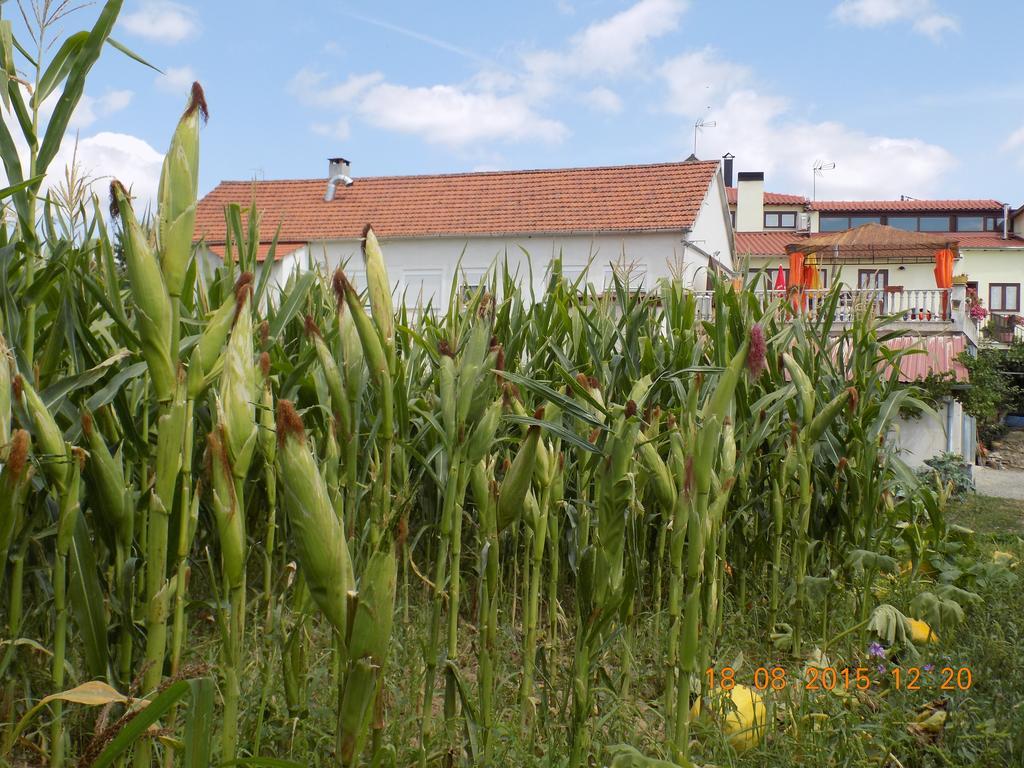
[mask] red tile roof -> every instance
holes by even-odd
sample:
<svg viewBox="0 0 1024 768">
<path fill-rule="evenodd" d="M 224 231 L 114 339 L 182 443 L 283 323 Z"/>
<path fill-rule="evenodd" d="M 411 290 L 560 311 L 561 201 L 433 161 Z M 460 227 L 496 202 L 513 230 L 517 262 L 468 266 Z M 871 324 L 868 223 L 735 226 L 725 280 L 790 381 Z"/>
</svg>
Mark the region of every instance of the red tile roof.
<svg viewBox="0 0 1024 768">
<path fill-rule="evenodd" d="M 379 237 L 408 237 L 623 231 L 677 231 L 692 227 L 719 165 L 715 160 L 612 167 L 358 178 L 352 187 L 338 186 L 335 201 L 324 202 L 327 179 L 233 182 L 222 182 L 199 202 L 195 238 L 221 244 L 225 238 L 224 206 L 230 203 L 248 205 L 254 201 L 261 213 L 261 233 L 268 238 L 280 224 L 279 240 L 289 242 L 359 238 L 366 224 L 372 223 Z"/>
<path fill-rule="evenodd" d="M 276 245 L 275 254 L 275 260 L 279 260 L 293 253 L 297 250 L 305 246 L 306 242 L 284 242 L 278 241 Z M 262 262 L 268 257 L 272 242 L 262 242 L 257 245 L 256 260 Z M 225 253 L 226 246 L 223 244 L 208 244 L 208 249 L 223 260 Z M 237 254 L 237 247 L 234 252 Z"/>
<path fill-rule="evenodd" d="M 770 232 L 735 232 L 735 249 L 737 257 L 749 255 L 756 256 L 786 256 L 786 246 L 808 236 L 804 233 L 789 231 L 772 231 Z"/>
<path fill-rule="evenodd" d="M 856 201 L 852 200 L 814 201 L 810 203 L 810 209 L 826 213 L 885 212 L 937 212 L 960 211 L 1000 213 L 1004 207 L 999 201 L 991 199 L 978 199 L 972 200 L 960 199 L 958 200 L 890 200 Z"/>
<path fill-rule="evenodd" d="M 955 382 L 966 382 L 969 378 L 967 370 L 957 359 L 966 347 L 965 337 L 962 333 L 953 335 L 932 335 L 916 338 L 912 336 L 902 336 L 890 339 L 885 342 L 890 349 L 897 350 L 911 348 L 923 349 L 923 352 L 904 354 L 900 360 L 900 380 L 907 382 L 917 381 L 925 378 L 930 373 L 940 374 L 952 371 Z"/>
<path fill-rule="evenodd" d="M 764 205 L 806 205 L 809 201 L 803 196 L 769 192 L 765 192 L 763 196 Z M 727 194 L 729 205 L 736 205 L 738 197 L 738 191 L 736 187 L 727 187 Z"/>
<path fill-rule="evenodd" d="M 984 233 L 953 233 L 959 242 L 961 249 L 989 249 L 1024 248 L 1024 240 L 1018 235 L 1010 233 L 1007 239 L 1003 239 L 1001 232 L 988 232 Z"/>
</svg>

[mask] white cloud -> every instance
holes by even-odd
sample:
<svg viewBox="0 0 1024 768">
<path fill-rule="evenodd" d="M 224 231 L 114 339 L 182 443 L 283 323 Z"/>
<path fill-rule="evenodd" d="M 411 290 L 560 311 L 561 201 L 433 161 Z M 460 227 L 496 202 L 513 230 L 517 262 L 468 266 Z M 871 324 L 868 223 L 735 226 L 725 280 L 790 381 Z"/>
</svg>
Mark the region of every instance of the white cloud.
<svg viewBox="0 0 1024 768">
<path fill-rule="evenodd" d="M 190 92 L 191 84 L 198 79 L 195 70 L 189 66 L 168 67 L 163 74 L 158 74 L 154 79 L 155 86 L 162 90 L 179 94 L 183 97 Z"/>
<path fill-rule="evenodd" d="M 843 23 L 861 27 L 875 27 L 900 22 L 909 22 L 915 31 L 936 41 L 940 40 L 944 33 L 958 31 L 959 25 L 955 19 L 937 10 L 933 0 L 842 0 L 834 11 L 834 15 Z"/>
<path fill-rule="evenodd" d="M 114 132 L 101 132 L 90 137 L 78 140 L 76 152 L 74 137 L 67 136 L 52 163 L 44 188 L 57 184 L 63 177 L 63 169 L 75 158 L 81 173 L 91 180 L 92 191 L 104 201 L 111 180 L 116 178 L 132 191 L 136 210 L 141 214 L 148 206 L 154 206 L 163 156 L 145 141 L 133 135 Z"/>
<path fill-rule="evenodd" d="M 677 28 L 690 0 L 638 0 L 625 10 L 586 26 L 559 50 L 535 50 L 521 55 L 518 65 L 500 67 L 478 57 L 482 66 L 467 81 L 424 85 L 392 82 L 379 72 L 352 74 L 342 81 L 332 81 L 327 72 L 307 67 L 296 72 L 287 89 L 300 103 L 337 114 L 336 122 L 317 120 L 310 128 L 321 135 L 347 136 L 348 120 L 355 116 L 379 128 L 420 136 L 429 142 L 462 148 L 493 141 L 561 141 L 570 133 L 565 124 L 542 113 L 557 95 L 608 113 L 622 111 L 622 97 L 602 81 L 610 77 L 645 76 L 649 70 L 649 43 Z M 436 44 L 443 42 L 378 20 L 357 17 L 377 25 Z M 447 43 L 440 47 L 457 50 Z"/>
<path fill-rule="evenodd" d="M 351 132 L 348 119 L 344 118 L 340 119 L 332 123 L 315 122 L 311 125 L 311 129 L 314 133 L 340 141 L 348 140 Z"/>
<path fill-rule="evenodd" d="M 327 83 L 327 73 L 303 67 L 289 82 L 288 89 L 302 103 L 320 108 L 352 109 L 356 102 L 368 89 L 384 81 L 384 75 L 378 72 L 350 76 L 342 83 L 332 84 Z"/>
<path fill-rule="evenodd" d="M 193 8 L 170 0 L 144 0 L 138 9 L 121 16 L 120 23 L 128 32 L 158 43 L 175 44 L 196 36 L 200 30 L 197 13 Z"/>
<path fill-rule="evenodd" d="M 896 196 L 902 193 L 924 195 L 935 191 L 943 174 L 955 164 L 953 156 L 945 149 L 916 138 L 897 138 L 867 133 L 834 121 L 813 121 L 797 114 L 789 100 L 759 89 L 751 69 L 720 58 L 712 49 L 706 49 L 674 57 L 659 69 L 668 91 L 666 110 L 685 116 L 689 120 L 705 114 L 708 106 L 713 107 L 709 115 L 718 126 L 701 134 L 699 156 L 716 157 L 728 151 L 736 155 L 741 169 L 765 171 L 770 188 L 807 193 L 813 161 L 820 159 L 836 162 L 837 166 L 818 187 L 825 196 L 858 199 Z M 688 123 L 684 129 L 688 144 L 691 129 Z"/>
<path fill-rule="evenodd" d="M 1010 134 L 1007 138 L 1002 147 L 1005 152 L 1024 149 L 1024 125 Z M 1018 161 L 1021 166 L 1024 166 L 1024 154 L 1022 154 Z"/>
<path fill-rule="evenodd" d="M 79 130 L 89 127 L 98 120 L 124 109 L 128 106 L 134 95 L 131 90 L 110 90 L 100 97 L 94 97 L 87 95 L 82 96 L 68 124 L 69 130 Z M 44 113 L 48 115 L 52 112 L 52 107 L 56 106 L 56 94 L 44 103 Z"/>
<path fill-rule="evenodd" d="M 688 0 L 640 0 L 631 7 L 606 19 L 594 23 L 570 39 L 568 47 L 565 51 L 542 50 L 529 53 L 523 56 L 525 90 L 539 97 L 548 96 L 570 77 L 619 76 L 639 67 L 649 42 L 676 29 L 681 17 L 688 7 Z"/>
<path fill-rule="evenodd" d="M 686 115 L 701 114 L 707 107 L 748 83 L 751 77 L 751 71 L 748 67 L 720 59 L 712 48 L 708 47 L 702 50 L 683 54 L 667 61 L 658 69 L 669 88 L 668 111 Z"/>
<path fill-rule="evenodd" d="M 622 99 L 613 91 L 605 87 L 598 86 L 592 89 L 584 95 L 584 101 L 594 109 L 612 114 L 620 112 L 622 108 Z"/>
<path fill-rule="evenodd" d="M 562 123 L 542 117 L 533 110 L 524 98 L 517 96 L 503 96 L 450 85 L 437 85 L 430 87 L 411 87 L 383 83 L 373 87 L 360 102 L 358 109 L 363 119 L 376 126 L 397 132 L 420 135 L 428 141 L 451 146 L 460 146 L 488 140 L 514 141 L 532 139 L 554 142 L 562 140 L 569 132 Z"/>
</svg>

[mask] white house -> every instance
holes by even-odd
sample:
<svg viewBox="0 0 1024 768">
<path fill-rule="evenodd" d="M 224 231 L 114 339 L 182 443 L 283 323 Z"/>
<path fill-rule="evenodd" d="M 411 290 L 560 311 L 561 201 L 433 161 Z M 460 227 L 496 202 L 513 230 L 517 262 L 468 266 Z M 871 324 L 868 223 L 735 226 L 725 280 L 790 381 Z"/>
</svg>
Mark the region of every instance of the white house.
<svg viewBox="0 0 1024 768">
<path fill-rule="evenodd" d="M 365 225 L 371 224 L 382 242 L 390 276 L 396 284 L 396 297 L 405 295 L 408 303 L 433 301 L 435 307 L 444 309 L 453 280 L 472 286 L 498 258 L 519 267 L 524 285 L 532 271 L 533 288 L 541 289 L 550 260 L 561 256 L 564 274 L 576 277 L 590 264 L 587 279 L 601 289 L 616 270 L 628 275 L 633 289 L 651 288 L 660 277 L 681 276 L 692 286 L 704 288 L 708 271 L 731 275 L 733 268 L 733 235 L 720 163 L 692 161 L 626 166 L 431 175 L 352 178 L 348 161 L 339 158 L 330 160 L 328 175 L 319 179 L 222 182 L 199 202 L 195 239 L 211 258 L 223 258 L 226 232 L 224 209 L 227 204 L 255 205 L 261 216 L 259 257 L 265 258 L 279 226 L 273 276 L 282 285 L 293 270 L 316 266 L 330 270 L 347 261 L 346 272 L 358 287 L 363 281 L 359 244 Z"/>
</svg>

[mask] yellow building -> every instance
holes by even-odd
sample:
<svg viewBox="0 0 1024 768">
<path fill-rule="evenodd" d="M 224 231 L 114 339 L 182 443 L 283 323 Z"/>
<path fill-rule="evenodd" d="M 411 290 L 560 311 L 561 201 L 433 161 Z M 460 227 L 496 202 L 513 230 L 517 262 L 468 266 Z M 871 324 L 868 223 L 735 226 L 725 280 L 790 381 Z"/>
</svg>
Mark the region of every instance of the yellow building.
<svg viewBox="0 0 1024 768">
<path fill-rule="evenodd" d="M 1024 282 L 1024 206 L 1012 212 L 1010 206 L 993 199 L 967 200 L 960 199 L 938 200 L 813 201 L 801 196 L 764 191 L 764 173 L 740 172 L 734 184 L 730 157 L 724 166 L 729 204 L 735 231 L 735 255 L 738 268 L 747 260 L 751 273 L 767 267 L 774 282 L 776 269 L 787 270 L 786 246 L 820 233 L 839 232 L 873 223 L 947 239 L 959 246 L 959 257 L 954 265 L 954 275 L 979 297 L 989 317 L 981 324 L 986 335 L 993 341 L 1006 343 L 1016 332 L 1019 338 L 1024 332 L 1017 322 L 1023 311 L 1021 293 Z M 821 286 L 830 288 L 838 279 L 850 287 L 879 289 L 913 306 L 913 292 L 935 289 L 934 273 L 928 259 L 889 260 L 885 263 L 839 261 L 823 258 L 819 265 Z"/>
</svg>

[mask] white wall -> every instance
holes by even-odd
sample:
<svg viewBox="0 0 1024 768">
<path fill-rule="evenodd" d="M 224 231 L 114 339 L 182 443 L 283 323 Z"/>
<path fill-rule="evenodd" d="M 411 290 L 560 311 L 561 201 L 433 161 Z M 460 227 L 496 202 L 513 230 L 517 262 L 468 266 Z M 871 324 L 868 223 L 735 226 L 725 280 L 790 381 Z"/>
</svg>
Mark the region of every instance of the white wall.
<svg viewBox="0 0 1024 768">
<path fill-rule="evenodd" d="M 407 302 L 413 306 L 422 295 L 423 303 L 432 298 L 440 309 L 445 309 L 457 265 L 461 268 L 467 283 L 474 283 L 499 260 L 507 259 L 511 269 L 518 270 L 524 288 L 531 286 L 538 293 L 544 289 L 546 272 L 552 259 L 561 255 L 564 273 L 570 278 L 580 274 L 591 261 L 587 281 L 602 289 L 612 276 L 612 264 L 625 262 L 634 266 L 633 276 L 637 287 L 654 288 L 658 279 L 671 276 L 678 269 L 690 283 L 699 275 L 701 289 L 707 260 L 695 250 L 684 246 L 680 233 L 626 233 L 618 235 L 538 236 L 527 235 L 506 237 L 382 239 L 381 243 L 389 275 L 395 285 L 397 297 L 407 292 Z M 286 257 L 275 266 L 274 275 L 279 285 L 283 286 L 294 269 L 309 269 L 310 263 L 330 273 L 346 261 L 346 274 L 358 288 L 366 284 L 359 241 L 310 242 L 308 249 Z M 723 218 L 724 208 L 719 205 L 716 222 L 715 209 L 702 210 L 690 239 L 701 237 L 725 264 L 731 264 L 730 240 Z"/>
<path fill-rule="evenodd" d="M 924 465 L 925 460 L 946 451 L 951 444 L 953 452 L 963 453 L 965 445 L 973 445 L 969 434 L 965 442 L 964 428 L 965 422 L 970 420 L 964 417 L 962 406 L 957 401 L 950 401 L 937 409 L 938 418 L 923 414 L 920 418 L 899 418 L 888 437 L 900 451 L 900 457 L 911 467 L 916 469 Z M 948 410 L 951 406 L 953 410 L 952 425 L 952 442 L 947 441 L 947 428 Z M 973 463 L 974 455 L 965 457 L 966 463 Z"/>
<path fill-rule="evenodd" d="M 728 213 L 724 183 L 720 170 L 714 177 L 700 208 L 691 231 L 686 238 L 698 248 L 714 257 L 718 262 L 731 270 L 735 266 L 734 258 L 732 228 Z M 687 246 L 685 256 L 686 264 L 695 263 L 707 267 L 707 260 L 693 248 Z M 704 287 L 699 284 L 698 288 Z"/>
</svg>

